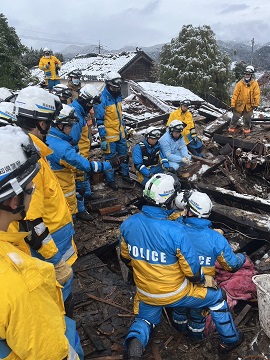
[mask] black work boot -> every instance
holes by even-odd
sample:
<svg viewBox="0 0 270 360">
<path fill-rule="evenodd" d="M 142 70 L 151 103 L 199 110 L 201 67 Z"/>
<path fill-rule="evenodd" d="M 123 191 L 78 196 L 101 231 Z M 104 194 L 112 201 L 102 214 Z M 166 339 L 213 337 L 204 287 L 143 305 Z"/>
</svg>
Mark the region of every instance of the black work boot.
<svg viewBox="0 0 270 360">
<path fill-rule="evenodd" d="M 128 351 L 127 349 L 128 359 L 131 360 L 137 360 L 142 358 L 143 352 L 143 347 L 140 341 L 136 338 L 131 338 L 128 343 Z"/>
<path fill-rule="evenodd" d="M 239 339 L 236 341 L 232 343 L 225 343 L 221 342 L 218 346 L 218 349 L 219 353 L 223 354 L 227 354 L 228 353 L 232 350 L 239 346 L 243 341 L 244 340 L 244 336 L 243 332 L 239 331 L 238 333 L 239 335 Z"/>
<path fill-rule="evenodd" d="M 89 214 L 87 210 L 84 211 L 76 214 L 76 218 L 80 220 L 86 221 L 90 221 L 94 220 L 95 216 L 94 218 L 93 216 Z"/>
<path fill-rule="evenodd" d="M 134 182 L 130 177 L 129 175 L 125 175 L 127 176 L 122 176 L 122 180 L 130 184 L 133 184 Z"/>
<path fill-rule="evenodd" d="M 114 182 L 108 182 L 107 184 L 112 190 L 117 191 L 118 189 L 118 188 L 117 184 L 113 181 Z"/>
</svg>

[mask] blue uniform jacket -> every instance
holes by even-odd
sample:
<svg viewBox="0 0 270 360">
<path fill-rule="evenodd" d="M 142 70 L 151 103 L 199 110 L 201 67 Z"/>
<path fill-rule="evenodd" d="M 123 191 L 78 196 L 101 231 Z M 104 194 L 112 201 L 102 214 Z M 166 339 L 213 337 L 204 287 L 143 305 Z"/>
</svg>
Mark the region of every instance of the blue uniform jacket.
<svg viewBox="0 0 270 360">
<path fill-rule="evenodd" d="M 215 263 L 216 259 L 224 269 L 231 272 L 236 271 L 242 266 L 245 261 L 245 256 L 242 254 L 236 254 L 235 255 L 226 238 L 209 227 L 213 224 L 207 219 L 193 217 L 185 218 L 181 217 L 176 220 L 181 224 L 186 225 L 186 233 L 189 238 L 189 240 L 196 249 L 200 260 L 200 264 L 202 267 L 205 274 L 215 276 Z M 182 226 L 180 230 L 182 232 Z"/>
<path fill-rule="evenodd" d="M 173 162 L 180 163 L 183 157 L 187 157 L 187 158 L 191 159 L 191 157 L 188 153 L 188 150 L 183 137 L 181 137 L 177 140 L 175 140 L 170 134 L 168 130 L 159 140 L 165 154 L 165 155 L 169 162 Z"/>
<path fill-rule="evenodd" d="M 63 161 L 68 164 L 75 168 L 87 173 L 91 171 L 98 172 L 111 169 L 110 163 L 103 163 L 94 161 L 90 162 L 82 156 L 75 151 L 74 147 L 69 142 L 72 141 L 71 137 L 66 135 L 62 132 L 56 128 L 51 128 L 46 140 L 49 146 L 54 152 L 47 157 L 50 163 L 52 170 L 60 170 L 64 168 Z"/>
<path fill-rule="evenodd" d="M 120 235 L 121 257 L 127 263 L 132 266 L 134 278 L 137 288 L 138 299 L 148 304 L 161 306 L 174 303 L 192 291 L 194 285 L 187 279 L 199 281 L 201 276 L 201 269 L 196 251 L 191 243 L 184 233 L 185 226 L 182 226 L 179 232 L 179 224 L 166 219 L 172 211 L 164 210 L 158 207 L 145 205 L 142 209 L 142 212 L 131 216 L 123 222 L 120 228 Z"/>
<path fill-rule="evenodd" d="M 151 170 L 150 172 L 151 167 L 157 165 L 161 165 L 165 168 L 169 168 L 169 164 L 168 161 L 163 152 L 161 145 L 160 145 L 158 141 L 157 144 L 153 147 L 150 146 L 145 138 L 142 141 L 142 142 L 146 149 L 149 154 L 155 154 L 157 151 L 159 156 L 158 155 L 159 160 L 158 163 L 148 167 L 144 164 L 144 161 L 141 147 L 139 143 L 134 146 L 132 153 L 132 158 L 135 168 L 144 176 L 149 178 Z"/>
<path fill-rule="evenodd" d="M 70 105 L 70 106 L 74 108 L 77 116 L 78 116 L 79 120 L 79 122 L 73 125 L 72 129 L 70 133 L 70 137 L 72 138 L 72 145 L 77 145 L 80 139 L 81 139 L 82 129 L 87 125 L 85 117 L 86 117 L 86 114 L 83 108 L 75 98 Z"/>
<path fill-rule="evenodd" d="M 115 142 L 125 137 L 124 123 L 122 120 L 122 96 L 118 95 L 117 97 L 113 97 L 105 85 L 105 87 L 101 94 L 101 103 L 97 105 L 94 105 L 94 110 L 100 137 L 106 139 L 107 142 Z"/>
</svg>

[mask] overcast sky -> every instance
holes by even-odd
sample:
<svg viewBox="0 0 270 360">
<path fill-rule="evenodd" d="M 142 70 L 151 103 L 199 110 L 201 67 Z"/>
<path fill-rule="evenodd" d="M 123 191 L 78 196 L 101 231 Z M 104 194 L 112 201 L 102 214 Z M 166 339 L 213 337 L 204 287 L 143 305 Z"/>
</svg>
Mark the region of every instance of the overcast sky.
<svg viewBox="0 0 270 360">
<path fill-rule="evenodd" d="M 231 40 L 236 39 L 250 41 L 253 37 L 256 44 L 270 42 L 270 2 L 266 0 L 171 0 L 55 0 L 46 0 L 42 2 L 35 0 L 1 0 L 0 12 L 4 14 L 8 21 L 9 25 L 14 27 L 23 44 L 35 48 L 48 47 L 55 51 L 59 51 L 71 44 L 94 44 L 98 45 L 99 41 L 107 49 L 118 49 L 127 45 L 132 45 L 141 47 L 170 42 L 173 37 L 177 36 L 183 25 L 193 24 L 193 26 L 210 25 L 219 40 Z"/>
</svg>

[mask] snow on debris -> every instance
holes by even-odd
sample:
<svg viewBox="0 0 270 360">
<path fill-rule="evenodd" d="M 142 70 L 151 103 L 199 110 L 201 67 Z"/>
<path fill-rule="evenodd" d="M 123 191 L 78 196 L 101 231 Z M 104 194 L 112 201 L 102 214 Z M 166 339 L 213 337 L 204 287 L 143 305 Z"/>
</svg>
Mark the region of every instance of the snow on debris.
<svg viewBox="0 0 270 360">
<path fill-rule="evenodd" d="M 188 99 L 191 101 L 197 101 L 204 102 L 204 100 L 189 90 L 185 88 L 178 86 L 173 86 L 165 85 L 160 83 L 142 82 L 138 82 L 138 83 L 146 92 L 155 97 L 163 101 L 168 102 L 180 101 L 181 100 Z"/>
</svg>

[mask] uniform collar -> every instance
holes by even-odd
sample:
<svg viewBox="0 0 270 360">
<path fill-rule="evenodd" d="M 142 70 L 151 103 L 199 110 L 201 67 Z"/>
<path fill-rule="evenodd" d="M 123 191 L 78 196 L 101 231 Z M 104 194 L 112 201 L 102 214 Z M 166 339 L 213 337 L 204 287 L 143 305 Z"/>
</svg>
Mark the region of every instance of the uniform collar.
<svg viewBox="0 0 270 360">
<path fill-rule="evenodd" d="M 41 140 L 36 136 L 30 133 L 29 134 L 29 135 L 33 141 L 36 147 L 40 153 L 41 156 L 44 157 L 45 157 L 53 153 L 53 151 Z"/>
</svg>

